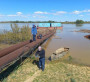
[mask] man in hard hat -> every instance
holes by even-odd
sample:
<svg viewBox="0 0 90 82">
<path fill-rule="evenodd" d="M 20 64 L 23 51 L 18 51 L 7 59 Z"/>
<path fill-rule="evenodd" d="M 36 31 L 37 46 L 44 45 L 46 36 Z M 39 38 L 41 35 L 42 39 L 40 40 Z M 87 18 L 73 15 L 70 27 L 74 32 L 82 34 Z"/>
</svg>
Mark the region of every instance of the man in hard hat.
<svg viewBox="0 0 90 82">
<path fill-rule="evenodd" d="M 37 56 L 38 54 L 39 58 L 39 69 L 42 69 L 43 72 L 45 68 L 45 50 L 41 48 L 43 47 L 39 46 L 37 51 L 35 55 Z"/>
<path fill-rule="evenodd" d="M 34 24 L 31 30 L 31 32 L 33 36 L 33 41 L 37 41 L 36 40 L 37 29 L 35 25 Z"/>
</svg>

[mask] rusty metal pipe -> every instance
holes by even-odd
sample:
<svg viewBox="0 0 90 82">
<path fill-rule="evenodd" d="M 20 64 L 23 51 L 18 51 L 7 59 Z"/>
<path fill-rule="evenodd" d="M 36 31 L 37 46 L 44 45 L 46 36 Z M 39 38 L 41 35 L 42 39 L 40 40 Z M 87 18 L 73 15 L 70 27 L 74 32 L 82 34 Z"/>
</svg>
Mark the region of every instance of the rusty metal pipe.
<svg viewBox="0 0 90 82">
<path fill-rule="evenodd" d="M 51 33 L 50 33 L 42 38 L 43 39 L 37 39 L 37 41 L 35 41 L 24 46 L 6 55 L 0 58 L 0 69 L 4 68 L 4 66 L 11 62 L 15 60 L 19 57 L 24 54 L 23 51 L 26 52 L 34 47 L 40 43 L 41 43 L 48 38 L 54 34 L 54 32 L 53 32 Z"/>
<path fill-rule="evenodd" d="M 0 50 L 0 58 L 6 55 L 7 54 L 11 53 L 12 52 L 17 49 L 18 49 L 23 46 L 30 43 L 28 42 L 30 41 L 24 41 L 26 42 L 22 42 L 9 47 L 2 50 Z"/>
<path fill-rule="evenodd" d="M 22 42 L 9 47 L 2 50 L 0 50 L 0 58 L 6 55 L 7 54 L 8 54 L 14 51 L 27 44 L 29 44 L 29 41 L 24 41 L 26 42 Z M 48 34 L 44 35 L 43 37 L 47 35 Z"/>
</svg>

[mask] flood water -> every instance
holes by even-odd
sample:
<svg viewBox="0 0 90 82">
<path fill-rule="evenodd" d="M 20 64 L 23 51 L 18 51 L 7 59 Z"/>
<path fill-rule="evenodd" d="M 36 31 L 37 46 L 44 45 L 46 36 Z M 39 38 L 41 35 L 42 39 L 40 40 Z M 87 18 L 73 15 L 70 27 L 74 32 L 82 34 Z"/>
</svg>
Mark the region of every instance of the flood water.
<svg viewBox="0 0 90 82">
<path fill-rule="evenodd" d="M 70 52 L 69 55 L 74 59 L 73 61 L 78 63 L 88 65 L 90 66 L 90 40 L 89 40 L 83 37 L 86 35 L 90 34 L 90 33 L 83 33 L 77 32 L 73 32 L 71 31 L 83 29 L 89 29 L 90 31 L 90 24 L 85 24 L 81 26 L 77 26 L 74 24 L 63 24 L 63 29 L 61 30 L 57 30 L 54 36 L 48 40 L 48 41 L 43 44 L 44 48 L 45 46 L 46 53 L 46 57 L 48 57 L 57 49 L 62 47 L 66 47 L 70 48 Z"/>
<path fill-rule="evenodd" d="M 90 40 L 89 40 L 83 37 L 86 35 L 90 34 L 90 33 L 83 33 L 77 32 L 73 32 L 71 31 L 83 29 L 89 29 L 90 31 L 90 24 L 85 24 L 77 26 L 76 24 L 63 24 L 63 29 L 61 30 L 57 30 L 54 36 L 52 37 L 43 44 L 44 47 L 46 52 L 46 57 L 48 57 L 57 49 L 62 47 L 66 47 L 70 48 L 70 53 L 69 53 L 71 57 L 75 59 L 73 61 L 83 64 L 89 65 L 90 67 Z M 0 33 L 3 29 L 7 30 L 11 30 L 10 23 L 0 23 Z M 18 23 L 19 26 L 28 25 L 31 27 L 33 23 Z M 35 24 L 38 25 L 38 23 Z"/>
</svg>

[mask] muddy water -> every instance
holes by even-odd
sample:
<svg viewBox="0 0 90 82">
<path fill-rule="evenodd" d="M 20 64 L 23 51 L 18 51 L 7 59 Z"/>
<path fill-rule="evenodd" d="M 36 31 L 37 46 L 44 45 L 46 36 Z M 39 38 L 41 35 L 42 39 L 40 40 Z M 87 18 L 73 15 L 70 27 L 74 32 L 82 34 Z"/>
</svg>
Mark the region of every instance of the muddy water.
<svg viewBox="0 0 90 82">
<path fill-rule="evenodd" d="M 89 40 L 85 38 L 84 37 L 84 36 L 89 34 L 90 33 L 85 33 L 75 32 L 71 32 L 75 30 L 86 29 L 90 29 L 90 24 L 85 24 L 81 26 L 78 26 L 74 24 L 65 24 L 64 23 L 63 28 L 62 30 L 57 30 L 55 35 L 48 40 L 48 41 L 43 44 L 44 47 L 46 51 L 46 57 L 48 57 L 57 49 L 63 47 L 69 47 L 70 49 L 70 55 L 75 59 L 72 61 L 77 62 L 81 64 L 85 64 L 90 66 L 90 40 Z"/>
</svg>

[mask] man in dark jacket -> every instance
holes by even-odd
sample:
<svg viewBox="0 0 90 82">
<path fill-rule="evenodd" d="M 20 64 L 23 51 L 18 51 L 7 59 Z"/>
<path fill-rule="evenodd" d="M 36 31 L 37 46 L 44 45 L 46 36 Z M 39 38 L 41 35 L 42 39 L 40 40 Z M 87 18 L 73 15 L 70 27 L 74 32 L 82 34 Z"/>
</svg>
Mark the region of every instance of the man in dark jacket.
<svg viewBox="0 0 90 82">
<path fill-rule="evenodd" d="M 42 69 L 43 72 L 45 68 L 45 50 L 41 48 L 43 47 L 39 46 L 37 51 L 35 55 L 37 56 L 38 54 L 39 58 L 39 69 Z"/>
</svg>

